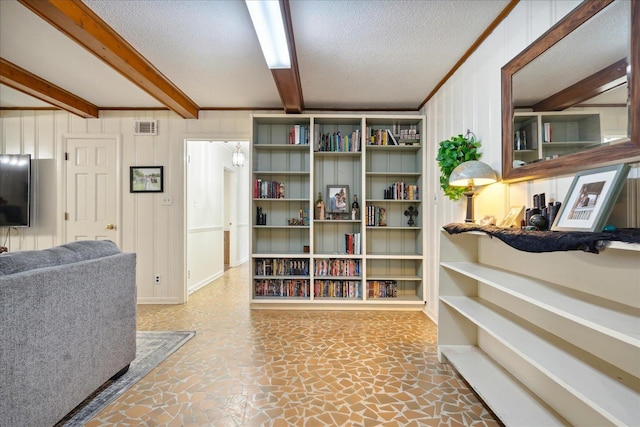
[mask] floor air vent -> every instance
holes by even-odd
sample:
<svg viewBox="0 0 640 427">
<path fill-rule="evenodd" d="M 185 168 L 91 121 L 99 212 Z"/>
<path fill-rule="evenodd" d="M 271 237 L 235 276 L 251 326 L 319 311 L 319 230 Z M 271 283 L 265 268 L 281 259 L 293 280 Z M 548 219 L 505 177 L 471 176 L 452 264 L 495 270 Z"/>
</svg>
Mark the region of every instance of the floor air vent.
<svg viewBox="0 0 640 427">
<path fill-rule="evenodd" d="M 135 120 L 135 135 L 157 135 L 157 120 Z"/>
</svg>

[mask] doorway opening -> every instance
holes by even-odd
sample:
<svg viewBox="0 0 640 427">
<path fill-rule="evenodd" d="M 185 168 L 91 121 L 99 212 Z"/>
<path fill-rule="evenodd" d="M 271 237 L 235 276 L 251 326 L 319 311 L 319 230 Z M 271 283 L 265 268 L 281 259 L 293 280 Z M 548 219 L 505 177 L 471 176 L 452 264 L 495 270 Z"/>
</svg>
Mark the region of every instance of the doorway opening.
<svg viewBox="0 0 640 427">
<path fill-rule="evenodd" d="M 248 148 L 248 141 L 199 140 L 189 139 L 186 142 L 187 155 L 186 174 L 186 268 L 187 295 L 192 293 L 223 275 L 226 270 L 240 264 L 248 259 L 248 237 L 249 183 L 249 167 L 233 167 L 232 157 L 238 143 Z"/>
</svg>

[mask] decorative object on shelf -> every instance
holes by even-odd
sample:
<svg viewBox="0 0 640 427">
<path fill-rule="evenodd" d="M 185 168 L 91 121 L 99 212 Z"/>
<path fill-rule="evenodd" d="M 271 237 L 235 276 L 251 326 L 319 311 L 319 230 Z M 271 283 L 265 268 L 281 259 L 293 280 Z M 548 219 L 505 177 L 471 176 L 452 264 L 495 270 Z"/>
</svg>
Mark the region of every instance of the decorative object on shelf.
<svg viewBox="0 0 640 427">
<path fill-rule="evenodd" d="M 256 207 L 256 225 L 266 225 L 267 223 L 267 214 L 263 212 L 261 207 Z"/>
<path fill-rule="evenodd" d="M 349 195 L 349 186 L 336 184 L 337 185 L 327 185 L 327 199 L 330 201 L 329 206 L 328 213 L 348 213 L 349 211 L 348 203 Z"/>
<path fill-rule="evenodd" d="M 525 206 L 512 206 L 505 217 L 497 224 L 498 227 L 503 228 L 519 227 L 521 222 L 524 218 L 524 212 Z"/>
<path fill-rule="evenodd" d="M 404 215 L 409 217 L 408 225 L 413 227 L 415 223 L 413 219 L 414 216 L 418 216 L 418 210 L 416 209 L 412 206 L 410 206 L 404 211 Z"/>
<path fill-rule="evenodd" d="M 467 208 L 465 222 L 471 223 L 474 222 L 473 213 L 473 197 L 475 193 L 475 187 L 491 184 L 497 181 L 496 175 L 493 169 L 485 163 L 475 160 L 471 160 L 460 164 L 452 171 L 449 177 L 449 185 L 456 187 L 463 187 L 463 193 L 467 199 Z"/>
<path fill-rule="evenodd" d="M 482 226 L 494 226 L 496 225 L 496 221 L 495 216 L 491 215 L 485 215 L 483 218 L 478 221 L 478 224 Z"/>
<path fill-rule="evenodd" d="M 298 214 L 298 218 L 290 218 L 287 223 L 291 226 L 308 226 L 309 224 L 309 211 L 306 209 L 299 209 Z"/>
<path fill-rule="evenodd" d="M 565 231 L 602 231 L 606 221 L 625 181 L 630 168 L 626 163 L 578 172 L 575 176 L 558 214 L 551 228 L 554 231 L 560 230 Z"/>
<path fill-rule="evenodd" d="M 544 231 L 548 229 L 548 221 L 547 217 L 541 214 L 536 214 L 532 216 L 531 217 L 529 221 L 529 225 L 535 227 L 535 230 L 540 231 Z"/>
<path fill-rule="evenodd" d="M 326 219 L 325 218 L 325 208 L 324 203 L 321 192 L 318 192 L 318 197 L 315 204 L 315 219 L 320 220 Z"/>
<path fill-rule="evenodd" d="M 163 166 L 132 166 L 130 169 L 130 193 L 147 192 L 163 192 Z"/>
<path fill-rule="evenodd" d="M 561 204 L 559 201 L 551 202 L 546 207 L 546 196 L 544 192 L 533 196 L 533 207 L 525 209 L 524 216 L 520 221 L 521 229 L 531 231 L 546 231 L 553 222 L 556 215 L 560 208 Z"/>
<path fill-rule="evenodd" d="M 241 147 L 240 142 L 237 142 L 236 148 L 234 152 L 232 154 L 232 165 L 236 167 L 242 167 L 244 166 L 245 158 L 243 151 Z"/>
<path fill-rule="evenodd" d="M 277 198 L 282 199 L 286 198 L 285 197 L 285 188 L 283 183 L 280 183 L 278 189 L 278 191 Z"/>
<path fill-rule="evenodd" d="M 481 155 L 478 151 L 480 147 L 481 143 L 476 140 L 475 134 L 468 129 L 465 137 L 461 134 L 457 136 L 453 136 L 448 140 L 441 141 L 436 159 L 441 170 L 440 185 L 446 195 L 452 200 L 459 200 L 464 193 L 464 189 L 450 185 L 450 175 L 455 168 L 463 162 L 480 159 Z"/>
<path fill-rule="evenodd" d="M 353 196 L 353 201 L 351 205 L 351 220 L 355 220 L 359 219 L 360 211 L 357 194 Z"/>
</svg>

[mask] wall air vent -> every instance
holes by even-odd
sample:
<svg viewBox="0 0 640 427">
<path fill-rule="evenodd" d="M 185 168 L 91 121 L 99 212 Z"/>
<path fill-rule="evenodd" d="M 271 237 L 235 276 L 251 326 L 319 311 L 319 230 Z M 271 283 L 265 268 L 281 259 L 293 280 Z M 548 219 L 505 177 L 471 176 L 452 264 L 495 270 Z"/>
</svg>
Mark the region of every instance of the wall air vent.
<svg viewBox="0 0 640 427">
<path fill-rule="evenodd" d="M 135 120 L 135 128 L 134 135 L 157 135 L 157 120 Z"/>
</svg>

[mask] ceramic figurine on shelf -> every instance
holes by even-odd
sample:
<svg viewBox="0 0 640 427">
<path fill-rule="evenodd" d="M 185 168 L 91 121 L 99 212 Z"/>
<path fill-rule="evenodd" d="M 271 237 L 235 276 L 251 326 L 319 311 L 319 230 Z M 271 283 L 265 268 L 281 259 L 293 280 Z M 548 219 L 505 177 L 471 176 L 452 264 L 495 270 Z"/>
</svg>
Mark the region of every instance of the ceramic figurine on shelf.
<svg viewBox="0 0 640 427">
<path fill-rule="evenodd" d="M 359 217 L 359 212 L 360 210 L 357 195 L 354 195 L 353 197 L 353 201 L 351 206 L 352 210 L 351 209 L 352 215 L 352 220 L 357 220 Z"/>
<path fill-rule="evenodd" d="M 319 220 L 323 220 L 325 216 L 325 208 L 321 192 L 319 192 L 318 195 L 315 206 L 315 218 Z"/>
</svg>

